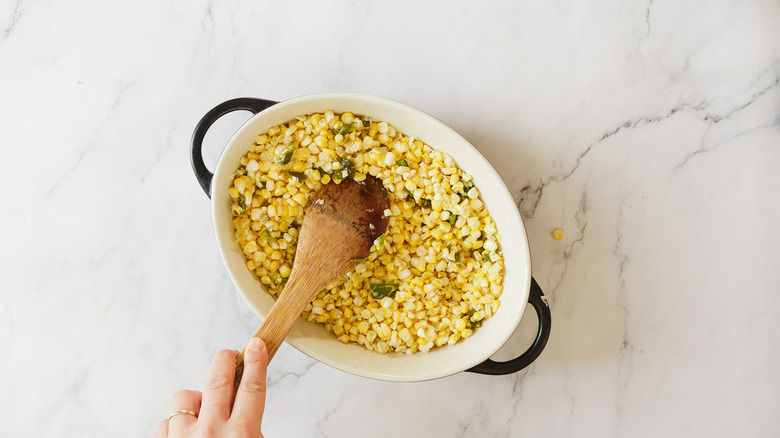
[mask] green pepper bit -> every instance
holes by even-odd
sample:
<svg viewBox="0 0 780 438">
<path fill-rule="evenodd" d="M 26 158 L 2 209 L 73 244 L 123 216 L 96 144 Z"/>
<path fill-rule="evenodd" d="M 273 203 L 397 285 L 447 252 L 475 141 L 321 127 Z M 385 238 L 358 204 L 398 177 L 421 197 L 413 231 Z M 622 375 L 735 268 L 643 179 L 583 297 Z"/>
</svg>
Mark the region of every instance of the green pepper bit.
<svg viewBox="0 0 780 438">
<path fill-rule="evenodd" d="M 293 182 L 301 182 L 306 181 L 307 177 L 304 173 L 300 172 L 295 172 L 291 171 L 286 173 L 296 181 Z"/>
<path fill-rule="evenodd" d="M 453 254 L 454 261 L 457 263 L 460 263 L 462 259 L 461 260 L 461 256 L 460 251 L 454 251 L 456 248 L 452 245 L 448 245 L 447 248 L 450 253 Z"/>
<path fill-rule="evenodd" d="M 373 299 L 378 300 L 388 296 L 392 296 L 397 290 L 397 284 L 391 282 L 387 283 L 371 284 L 370 287 L 370 294 Z"/>
<path fill-rule="evenodd" d="M 451 212 L 447 220 L 450 225 L 453 226 L 454 226 L 458 216 L 455 214 Z"/>
<path fill-rule="evenodd" d="M 343 157 L 339 159 L 339 164 L 340 162 L 342 168 L 340 173 L 343 180 L 344 179 L 353 178 L 355 173 L 355 163 L 353 159 L 349 157 Z"/>
<path fill-rule="evenodd" d="M 246 211 L 245 198 L 241 195 L 237 201 L 237 205 L 238 209 L 234 210 L 235 215 L 242 215 L 246 213 Z"/>
<path fill-rule="evenodd" d="M 285 149 L 277 156 L 278 160 L 281 164 L 288 164 L 291 160 L 293 154 L 297 148 L 297 145 L 294 143 L 289 143 Z"/>
<path fill-rule="evenodd" d="M 385 242 L 385 234 L 382 234 L 376 238 L 372 245 L 370 249 L 372 252 L 379 249 L 383 247 Z"/>
<path fill-rule="evenodd" d="M 343 124 L 337 128 L 333 130 L 334 135 L 339 135 L 346 136 L 346 135 L 355 131 L 355 126 L 351 123 L 349 124 Z"/>
<path fill-rule="evenodd" d="M 276 240 L 274 238 L 268 230 L 264 231 L 260 234 L 261 239 L 267 243 L 272 243 Z"/>
<path fill-rule="evenodd" d="M 464 181 L 463 184 L 464 188 L 462 192 L 458 192 L 459 199 L 459 203 L 464 201 L 464 200 L 468 199 L 468 193 L 474 186 L 473 182 L 471 181 Z"/>
</svg>

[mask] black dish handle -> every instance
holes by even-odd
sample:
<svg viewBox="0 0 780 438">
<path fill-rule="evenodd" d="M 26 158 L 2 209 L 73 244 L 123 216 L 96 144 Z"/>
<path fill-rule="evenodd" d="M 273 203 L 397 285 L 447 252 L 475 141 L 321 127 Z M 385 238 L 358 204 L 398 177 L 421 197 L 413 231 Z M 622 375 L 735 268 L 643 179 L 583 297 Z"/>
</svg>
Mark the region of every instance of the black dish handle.
<svg viewBox="0 0 780 438">
<path fill-rule="evenodd" d="M 517 372 L 527 367 L 541 354 L 547 343 L 551 329 L 551 313 L 543 292 L 537 282 L 532 277 L 531 284 L 529 302 L 535 309 L 539 322 L 539 326 L 536 337 L 533 343 L 526 352 L 514 359 L 504 362 L 497 362 L 489 359 L 465 371 L 482 374 L 491 375 L 504 375 Z"/>
<path fill-rule="evenodd" d="M 196 177 L 199 183 L 207 196 L 211 197 L 211 184 L 213 177 L 213 173 L 209 171 L 204 162 L 202 154 L 202 143 L 208 130 L 216 120 L 229 113 L 234 111 L 243 110 L 249 111 L 255 114 L 277 103 L 273 101 L 254 98 L 236 98 L 221 103 L 205 114 L 196 127 L 191 142 L 191 164 Z"/>
</svg>

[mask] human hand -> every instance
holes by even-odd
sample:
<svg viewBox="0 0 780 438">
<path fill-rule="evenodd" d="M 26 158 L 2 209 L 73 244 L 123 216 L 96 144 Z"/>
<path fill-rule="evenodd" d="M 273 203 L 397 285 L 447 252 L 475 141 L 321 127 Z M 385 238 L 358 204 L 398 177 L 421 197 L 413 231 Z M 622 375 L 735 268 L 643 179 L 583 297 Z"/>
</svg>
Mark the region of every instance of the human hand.
<svg viewBox="0 0 780 438">
<path fill-rule="evenodd" d="M 184 390 L 177 393 L 171 398 L 169 418 L 159 423 L 153 438 L 178 437 L 196 438 L 239 437 L 262 438 L 261 425 L 265 402 L 268 353 L 265 344 L 258 338 L 252 338 L 247 346 L 244 359 L 244 372 L 233 403 L 233 394 L 235 374 L 235 362 L 238 352 L 231 350 L 221 350 L 214 356 L 203 392 Z"/>
</svg>

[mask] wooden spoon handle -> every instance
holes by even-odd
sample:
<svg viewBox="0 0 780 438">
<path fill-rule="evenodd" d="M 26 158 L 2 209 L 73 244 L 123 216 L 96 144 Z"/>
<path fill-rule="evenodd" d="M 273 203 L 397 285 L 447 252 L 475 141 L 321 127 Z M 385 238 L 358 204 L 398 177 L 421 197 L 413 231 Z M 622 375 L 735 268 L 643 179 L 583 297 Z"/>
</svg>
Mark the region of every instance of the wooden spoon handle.
<svg viewBox="0 0 780 438">
<path fill-rule="evenodd" d="M 309 276 L 299 276 L 293 275 L 265 318 L 252 336 L 261 338 L 267 346 L 269 363 L 279 348 L 306 305 L 313 299 L 314 295 L 325 286 L 325 281 Z M 244 367 L 243 362 L 246 346 L 236 359 L 236 375 L 234 385 L 234 391 L 238 388 Z"/>
</svg>

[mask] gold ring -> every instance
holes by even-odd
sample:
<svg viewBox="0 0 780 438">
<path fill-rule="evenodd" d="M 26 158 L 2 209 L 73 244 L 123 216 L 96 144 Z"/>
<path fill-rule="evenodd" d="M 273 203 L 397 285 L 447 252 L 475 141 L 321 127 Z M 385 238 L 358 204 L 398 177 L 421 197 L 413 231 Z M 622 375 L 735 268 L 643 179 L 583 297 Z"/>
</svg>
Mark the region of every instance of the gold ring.
<svg viewBox="0 0 780 438">
<path fill-rule="evenodd" d="M 197 413 L 196 415 L 193 411 L 187 410 L 178 410 L 169 415 L 168 419 L 170 420 L 172 418 L 177 415 L 184 414 L 194 416 L 196 419 L 197 417 Z"/>
</svg>

